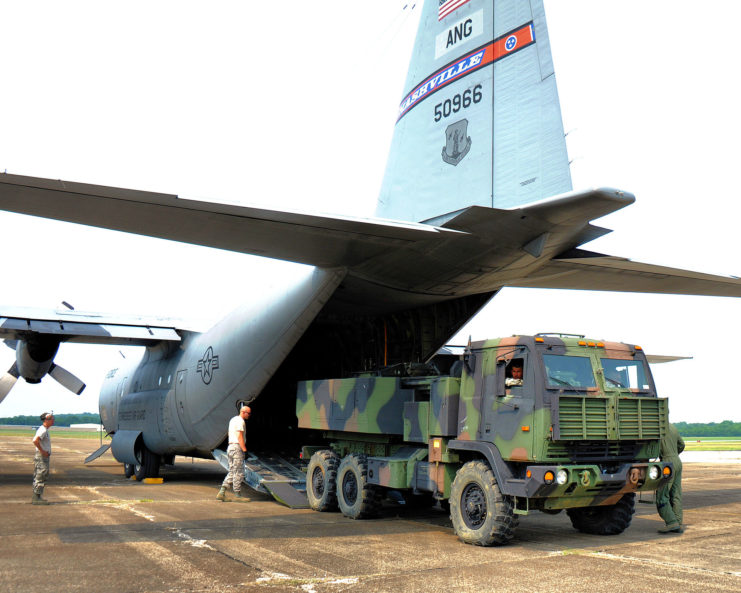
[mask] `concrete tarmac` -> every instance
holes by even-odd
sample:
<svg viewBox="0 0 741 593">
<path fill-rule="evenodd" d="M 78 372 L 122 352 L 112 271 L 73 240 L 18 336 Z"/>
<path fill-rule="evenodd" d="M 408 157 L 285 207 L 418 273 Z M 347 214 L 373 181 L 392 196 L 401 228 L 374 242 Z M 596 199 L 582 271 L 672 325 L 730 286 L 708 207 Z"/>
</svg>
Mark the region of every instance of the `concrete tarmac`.
<svg viewBox="0 0 741 593">
<path fill-rule="evenodd" d="M 255 591 L 312 593 L 335 592 L 558 592 L 741 592 L 741 464 L 685 463 L 683 485 L 687 531 L 682 535 L 659 535 L 657 530 L 662 524 L 652 504 L 638 504 L 631 527 L 619 536 L 588 536 L 573 529 L 565 512 L 554 516 L 538 513 L 522 517 L 514 541 L 505 547 L 481 548 L 462 544 L 454 534 L 448 517 L 439 509 L 418 511 L 387 503 L 379 520 L 353 521 L 335 513 L 291 510 L 251 490 L 249 502 L 220 503 L 214 499 L 224 473 L 215 462 L 177 458 L 177 468 L 165 470 L 163 485 L 149 485 L 124 479 L 122 466 L 107 453 L 86 467 L 83 458 L 97 448 L 97 440 L 56 438 L 52 431 L 53 451 L 50 477 L 45 494 L 51 506 L 30 506 L 33 450 L 29 437 L 0 437 L 0 592 L 251 592 Z"/>
</svg>

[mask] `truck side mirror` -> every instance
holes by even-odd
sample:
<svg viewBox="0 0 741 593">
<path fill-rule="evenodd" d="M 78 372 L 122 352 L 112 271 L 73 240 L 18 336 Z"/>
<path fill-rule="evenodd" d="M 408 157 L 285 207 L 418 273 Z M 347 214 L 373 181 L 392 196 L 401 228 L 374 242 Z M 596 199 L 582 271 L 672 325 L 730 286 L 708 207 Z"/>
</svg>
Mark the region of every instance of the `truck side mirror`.
<svg viewBox="0 0 741 593">
<path fill-rule="evenodd" d="M 496 369 L 495 392 L 496 397 L 502 397 L 506 396 L 506 387 L 505 383 L 506 373 L 506 367 L 507 365 L 506 360 L 502 359 L 497 361 L 496 365 Z"/>
</svg>

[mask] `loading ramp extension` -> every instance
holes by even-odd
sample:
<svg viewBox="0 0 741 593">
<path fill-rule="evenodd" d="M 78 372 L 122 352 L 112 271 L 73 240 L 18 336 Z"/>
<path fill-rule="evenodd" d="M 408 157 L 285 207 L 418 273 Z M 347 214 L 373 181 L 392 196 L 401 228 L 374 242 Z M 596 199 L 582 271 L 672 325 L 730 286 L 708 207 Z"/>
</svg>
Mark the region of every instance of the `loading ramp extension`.
<svg viewBox="0 0 741 593">
<path fill-rule="evenodd" d="M 276 455 L 266 455 L 259 457 L 251 454 L 244 462 L 245 475 L 244 482 L 254 490 L 271 495 L 274 499 L 290 508 L 302 509 L 309 508 L 308 500 L 306 496 L 306 475 L 302 470 L 286 460 Z M 226 452 L 220 449 L 216 449 L 212 453 L 217 462 L 228 471 L 229 464 Z"/>
</svg>

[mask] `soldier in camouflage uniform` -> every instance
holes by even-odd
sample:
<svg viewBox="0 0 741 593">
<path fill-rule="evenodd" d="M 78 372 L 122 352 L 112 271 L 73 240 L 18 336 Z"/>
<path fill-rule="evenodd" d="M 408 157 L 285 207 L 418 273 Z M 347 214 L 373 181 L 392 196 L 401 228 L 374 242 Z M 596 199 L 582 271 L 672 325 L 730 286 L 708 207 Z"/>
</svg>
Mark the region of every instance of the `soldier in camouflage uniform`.
<svg viewBox="0 0 741 593">
<path fill-rule="evenodd" d="M 231 487 L 235 494 L 235 499 L 242 499 L 246 498 L 241 494 L 241 488 L 244 477 L 244 461 L 247 450 L 246 445 L 246 427 L 245 422 L 251 414 L 251 410 L 249 406 L 242 406 L 239 414 L 230 420 L 228 430 L 228 436 L 229 444 L 227 449 L 227 453 L 229 464 L 229 469 L 216 498 L 221 501 L 226 501 L 226 494 L 227 488 Z"/>
<path fill-rule="evenodd" d="M 665 526 L 659 529 L 659 533 L 680 533 L 684 532 L 681 498 L 681 487 L 682 465 L 679 455 L 685 448 L 685 444 L 678 431 L 672 424 L 668 424 L 667 434 L 661 440 L 661 457 L 662 461 L 673 463 L 674 471 L 671 479 L 657 490 L 656 497 L 657 511 L 665 522 Z"/>
<path fill-rule="evenodd" d="M 34 460 L 33 493 L 31 503 L 37 505 L 45 505 L 50 504 L 42 496 L 49 473 L 50 466 L 51 444 L 49 429 L 54 423 L 54 416 L 50 413 L 45 413 L 40 416 L 43 425 L 38 428 L 33 440 L 33 443 L 36 448 Z"/>
</svg>

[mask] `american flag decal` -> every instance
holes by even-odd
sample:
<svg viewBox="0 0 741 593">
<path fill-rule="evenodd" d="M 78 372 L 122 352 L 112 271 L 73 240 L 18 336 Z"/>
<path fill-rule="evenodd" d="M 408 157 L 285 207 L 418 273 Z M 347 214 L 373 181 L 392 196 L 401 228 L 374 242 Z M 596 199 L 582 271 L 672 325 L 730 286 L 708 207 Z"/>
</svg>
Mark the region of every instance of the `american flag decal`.
<svg viewBox="0 0 741 593">
<path fill-rule="evenodd" d="M 438 16 L 438 20 L 441 20 L 453 12 L 461 6 L 467 3 L 470 0 L 439 0 Z"/>
</svg>

